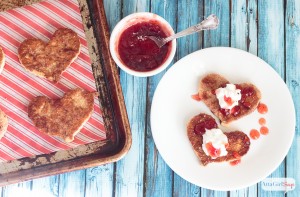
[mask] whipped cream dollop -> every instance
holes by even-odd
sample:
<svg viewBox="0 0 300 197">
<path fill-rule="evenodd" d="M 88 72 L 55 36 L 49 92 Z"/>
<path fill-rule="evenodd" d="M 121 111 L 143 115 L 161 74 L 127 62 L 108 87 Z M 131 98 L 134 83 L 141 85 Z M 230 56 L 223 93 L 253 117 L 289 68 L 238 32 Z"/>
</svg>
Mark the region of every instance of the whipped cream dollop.
<svg viewBox="0 0 300 197">
<path fill-rule="evenodd" d="M 234 107 L 238 105 L 239 100 L 241 100 L 241 90 L 236 88 L 237 87 L 233 84 L 226 84 L 226 87 L 224 88 L 219 88 L 215 91 L 217 99 L 218 99 L 220 107 L 224 109 L 228 109 L 230 110 Z"/>
<path fill-rule="evenodd" d="M 216 159 L 217 157 L 226 156 L 228 152 L 227 153 L 226 147 L 228 144 L 228 139 L 226 135 L 219 129 L 210 129 L 209 131 L 207 128 L 205 134 L 203 134 L 203 141 L 202 148 L 207 156 L 211 156 L 212 159 Z"/>
</svg>

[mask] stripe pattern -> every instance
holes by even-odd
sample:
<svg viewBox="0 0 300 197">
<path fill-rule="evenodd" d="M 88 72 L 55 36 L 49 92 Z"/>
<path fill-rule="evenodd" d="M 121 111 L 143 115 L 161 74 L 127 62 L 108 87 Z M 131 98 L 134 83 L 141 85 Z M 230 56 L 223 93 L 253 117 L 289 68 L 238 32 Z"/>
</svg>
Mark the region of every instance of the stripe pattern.
<svg viewBox="0 0 300 197">
<path fill-rule="evenodd" d="M 88 121 L 72 143 L 66 143 L 58 138 L 49 136 L 38 131 L 28 117 L 27 112 L 27 107 L 29 103 L 34 97 L 43 95 L 54 99 L 62 97 L 64 93 L 77 87 L 90 91 L 96 91 L 95 82 L 91 66 L 91 62 L 88 51 L 86 38 L 83 28 L 81 16 L 77 0 L 48 0 L 33 5 L 15 9 L 0 13 L 0 43 L 6 55 L 6 63 L 3 71 L 0 77 L 0 108 L 9 116 L 9 125 L 8 130 L 4 137 L 0 140 L 0 162 L 36 155 L 54 152 L 60 150 L 73 148 L 79 145 L 106 139 L 105 130 L 101 111 L 98 98 L 95 98 L 94 112 Z M 81 52 L 76 60 L 67 69 L 63 74 L 59 82 L 55 84 L 29 73 L 20 65 L 17 52 L 20 45 L 25 39 L 33 37 L 48 41 L 56 30 L 63 27 L 70 28 L 78 34 L 81 44 Z"/>
</svg>

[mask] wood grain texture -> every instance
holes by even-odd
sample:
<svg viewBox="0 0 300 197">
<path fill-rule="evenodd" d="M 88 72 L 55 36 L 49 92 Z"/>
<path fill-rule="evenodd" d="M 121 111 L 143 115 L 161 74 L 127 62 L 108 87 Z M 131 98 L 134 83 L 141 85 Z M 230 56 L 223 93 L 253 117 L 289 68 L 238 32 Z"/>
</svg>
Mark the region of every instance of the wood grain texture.
<svg viewBox="0 0 300 197">
<path fill-rule="evenodd" d="M 257 6 L 255 1 L 239 0 L 232 0 L 231 7 L 231 47 L 241 49 L 246 51 L 250 51 L 255 54 L 257 50 L 257 25 L 255 21 L 257 16 L 256 15 L 256 10 Z M 249 196 L 257 196 L 257 186 L 256 184 L 252 186 L 244 189 L 234 191 L 230 191 L 230 197 Z"/>
<path fill-rule="evenodd" d="M 177 33 L 189 27 L 197 24 L 203 20 L 203 0 L 188 0 L 186 1 L 178 1 L 178 12 Z M 177 61 L 190 53 L 202 48 L 202 32 L 198 33 L 187 36 L 177 39 L 177 50 L 176 54 L 175 61 Z M 173 196 L 179 197 L 182 196 L 200 196 L 200 188 L 195 185 L 190 183 L 183 179 L 174 172 L 174 183 Z M 191 149 L 192 152 L 192 146 Z"/>
<path fill-rule="evenodd" d="M 258 56 L 264 60 L 272 66 L 283 79 L 285 75 L 285 65 L 284 38 L 284 4 L 283 0 L 268 1 L 258 0 L 258 13 L 259 11 L 258 20 Z M 259 182 L 258 189 L 258 196 L 283 196 L 284 192 L 271 191 L 267 191 L 263 190 Z M 281 178 L 285 177 L 285 162 L 281 162 L 283 163 L 268 177 L 270 178 L 272 177 Z"/>
<path fill-rule="evenodd" d="M 166 71 L 163 72 L 155 76 L 148 78 L 147 85 L 147 107 L 146 128 L 145 161 L 144 187 L 144 196 L 150 197 L 155 196 L 163 196 L 165 197 L 172 196 L 173 184 L 173 172 L 169 167 L 164 161 L 160 155 L 154 143 L 150 126 L 150 121 L 151 105 L 154 92 L 160 80 Z M 176 32 L 176 21 L 177 9 L 177 1 L 170 1 L 166 0 L 162 1 L 158 0 L 153 0 L 151 3 L 151 12 L 155 13 L 161 16 L 167 20 Z M 172 66 L 173 61 L 170 66 Z"/>
<path fill-rule="evenodd" d="M 257 50 L 258 52 L 257 45 L 257 36 L 258 22 L 257 24 L 258 19 L 257 4 L 257 0 L 248 0 L 247 9 L 248 16 L 247 20 L 248 26 L 248 33 L 247 46 L 247 50 L 251 53 L 255 55 L 257 55 Z"/>
<path fill-rule="evenodd" d="M 230 1 L 228 0 L 214 0 L 216 1 L 205 0 L 204 7 L 204 15 L 207 16 L 211 14 L 215 14 L 219 17 L 220 21 L 219 25 L 217 29 L 213 31 L 205 31 L 204 36 L 204 48 L 216 46 L 229 46 L 230 42 Z"/>
<path fill-rule="evenodd" d="M 59 189 L 58 196 L 65 196 L 80 197 L 84 197 L 85 193 L 85 170 L 78 170 L 80 171 L 76 171 L 63 174 L 59 175 Z"/>
<path fill-rule="evenodd" d="M 129 196 L 127 197 L 142 196 L 143 194 L 144 161 L 145 136 L 146 122 L 145 124 L 146 115 L 146 94 L 147 78 L 134 77 L 122 71 L 120 73 L 120 78 L 125 99 L 129 121 L 130 122 L 133 142 L 131 149 L 128 153 L 126 157 L 116 164 L 116 177 L 115 196 Z M 145 0 L 124 0 L 122 5 L 123 5 L 122 11 L 123 17 L 135 12 L 149 11 L 150 6 L 149 1 Z"/>
<path fill-rule="evenodd" d="M 32 181 L 26 181 L 28 182 L 24 182 L 15 184 L 8 186 L 3 187 L 2 196 L 3 197 L 22 197 L 31 193 L 32 183 Z"/>
<path fill-rule="evenodd" d="M 44 192 L 42 193 L 46 195 L 45 197 L 48 195 L 49 196 L 58 197 L 59 191 L 59 175 L 54 175 L 56 176 L 51 176 L 49 177 L 36 179 L 32 181 L 32 192 L 34 193 L 38 193 L 42 191 Z"/>
<path fill-rule="evenodd" d="M 299 86 L 300 80 L 300 1 L 287 0 L 286 8 L 287 6 L 285 18 L 286 40 L 285 38 L 286 46 L 286 82 L 291 92 L 293 98 L 296 111 L 296 122 L 295 135 L 293 143 L 291 148 L 287 156 L 286 163 L 286 177 L 294 178 L 297 185 L 295 190 L 288 192 L 286 196 L 299 196 L 300 190 L 299 184 L 300 180 L 300 173 L 299 169 L 300 163 L 300 143 L 300 129 L 299 131 L 300 116 L 299 112 L 300 106 L 299 102 L 300 100 L 300 90 Z"/>
<path fill-rule="evenodd" d="M 85 183 L 86 181 L 85 188 L 85 195 L 86 197 L 91 196 L 113 196 L 114 177 L 113 175 L 114 171 L 114 167 L 113 164 L 108 164 L 104 165 L 87 169 L 86 172 Z"/>
</svg>

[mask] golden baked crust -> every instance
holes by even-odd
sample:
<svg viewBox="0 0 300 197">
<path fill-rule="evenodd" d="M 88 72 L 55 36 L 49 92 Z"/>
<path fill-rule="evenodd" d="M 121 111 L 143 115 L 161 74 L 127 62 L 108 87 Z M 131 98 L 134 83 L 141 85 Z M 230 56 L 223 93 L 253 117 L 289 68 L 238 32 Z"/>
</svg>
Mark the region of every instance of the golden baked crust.
<svg viewBox="0 0 300 197">
<path fill-rule="evenodd" d="M 1 110 L 0 111 L 0 141 L 2 137 L 3 137 L 7 130 L 8 126 L 8 118 L 6 114 Z"/>
<path fill-rule="evenodd" d="M 240 109 L 240 113 L 237 115 L 230 114 L 225 116 L 222 112 L 221 114 L 219 103 L 217 98 L 215 94 L 215 90 L 226 84 L 230 83 L 228 80 L 217 74 L 214 73 L 206 75 L 200 82 L 199 89 L 199 96 L 201 99 L 209 108 L 213 113 L 215 115 L 220 119 L 222 125 L 226 125 L 233 121 L 241 118 L 253 112 L 257 107 L 261 99 L 261 94 L 259 89 L 254 85 L 250 83 L 246 83 L 238 84 L 239 88 L 241 88 L 243 93 L 243 89 L 250 88 L 254 89 L 253 90 L 253 94 L 252 95 L 245 98 L 245 102 L 247 102 L 248 107 L 246 107 L 239 103 Z"/>
<path fill-rule="evenodd" d="M 196 134 L 195 135 L 194 129 L 197 124 L 201 124 L 201 122 L 210 121 L 215 121 L 214 118 L 209 115 L 202 113 L 193 117 L 189 122 L 187 126 L 187 134 L 192 146 L 195 153 L 203 165 L 205 166 L 210 163 L 214 162 L 233 161 L 238 159 L 247 153 L 250 147 L 250 140 L 248 136 L 244 133 L 240 131 L 226 132 L 224 132 L 228 139 L 228 147 L 226 148 L 227 152 L 228 152 L 226 156 L 219 157 L 215 159 L 213 159 L 209 156 L 206 155 L 202 148 L 203 139 L 202 135 Z"/>
<path fill-rule="evenodd" d="M 46 43 L 41 40 L 35 38 L 31 38 L 26 40 L 22 42 L 18 50 L 19 58 L 21 65 L 28 71 L 40 77 L 46 78 L 51 81 L 57 82 L 60 78 L 61 75 L 66 69 L 78 56 L 80 52 L 80 41 L 78 36 L 75 32 L 70 29 L 63 28 L 56 31 L 50 41 Z"/>
<path fill-rule="evenodd" d="M 32 120 L 34 124 L 40 131 L 45 133 L 49 135 L 57 136 L 63 139 L 67 142 L 70 142 L 74 140 L 74 136 L 80 131 L 83 126 L 85 122 L 87 122 L 93 112 L 94 104 L 94 96 L 97 94 L 94 92 L 88 92 L 84 90 L 77 88 L 66 93 L 61 99 L 53 100 L 48 98 L 44 96 L 38 96 L 32 100 L 28 107 L 28 117 Z"/>
<path fill-rule="evenodd" d="M 5 56 L 4 52 L 0 46 L 0 75 L 3 70 L 5 63 Z"/>
</svg>

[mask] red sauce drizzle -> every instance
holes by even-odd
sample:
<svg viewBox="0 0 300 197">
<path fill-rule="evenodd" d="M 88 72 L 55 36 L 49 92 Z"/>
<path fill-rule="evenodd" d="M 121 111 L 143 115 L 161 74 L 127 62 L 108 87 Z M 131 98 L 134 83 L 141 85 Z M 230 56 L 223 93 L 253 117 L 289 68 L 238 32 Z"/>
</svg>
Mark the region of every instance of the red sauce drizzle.
<svg viewBox="0 0 300 197">
<path fill-rule="evenodd" d="M 121 35 L 119 41 L 118 47 L 118 51 L 120 58 L 125 65 L 129 68 L 133 70 L 140 71 L 150 71 L 155 69 L 163 64 L 169 54 L 172 43 L 170 42 L 160 48 L 149 38 L 145 36 L 156 36 L 162 38 L 167 37 L 160 24 L 156 21 L 149 21 L 147 22 L 141 22 L 133 25 L 127 28 Z"/>
<path fill-rule="evenodd" d="M 202 135 L 207 131 L 204 129 L 210 129 L 217 128 L 217 124 L 214 119 L 208 119 L 207 121 L 201 122 L 195 125 L 194 129 L 194 133 L 198 135 Z"/>
<path fill-rule="evenodd" d="M 234 160 L 229 162 L 231 166 L 235 166 L 241 163 L 241 160 L 239 158 L 238 160 Z"/>
<path fill-rule="evenodd" d="M 211 157 L 215 158 L 220 156 L 221 152 L 221 151 L 220 149 L 216 149 L 212 144 L 212 142 L 208 142 L 210 143 L 206 143 L 205 145 L 208 152 Z"/>
<path fill-rule="evenodd" d="M 247 103 L 246 98 L 252 96 L 254 93 L 254 89 L 251 87 L 245 87 L 247 88 L 241 89 L 241 100 L 239 102 L 245 107 L 249 109 L 251 108 L 251 106 L 250 102 L 248 102 Z"/>
<path fill-rule="evenodd" d="M 257 108 L 257 109 L 260 114 L 264 114 L 268 112 L 268 108 L 266 104 L 260 103 Z"/>
<path fill-rule="evenodd" d="M 201 101 L 201 99 L 198 93 L 191 95 L 192 99 L 196 100 L 197 101 Z"/>
<path fill-rule="evenodd" d="M 265 125 L 266 123 L 266 119 L 264 118 L 260 118 L 258 122 L 259 122 L 260 125 Z"/>
<path fill-rule="evenodd" d="M 230 112 L 233 116 L 238 116 L 239 112 L 240 114 L 241 108 L 241 107 L 237 105 L 238 106 L 233 107 Z"/>
<path fill-rule="evenodd" d="M 260 134 L 258 130 L 254 129 L 253 128 L 250 132 L 250 135 L 251 139 L 255 140 L 259 138 L 260 136 Z"/>
<path fill-rule="evenodd" d="M 224 96 L 224 100 L 228 105 L 232 105 L 233 103 L 233 101 L 231 97 L 228 97 Z"/>
<path fill-rule="evenodd" d="M 268 135 L 269 131 L 269 130 L 266 126 L 262 126 L 260 129 L 260 133 L 263 135 Z"/>
<path fill-rule="evenodd" d="M 240 159 L 241 157 L 239 153 L 238 152 L 234 152 L 233 155 L 236 159 Z"/>
</svg>

